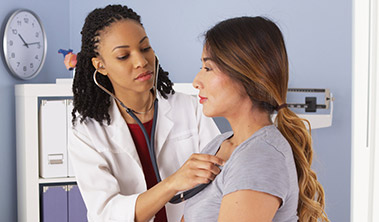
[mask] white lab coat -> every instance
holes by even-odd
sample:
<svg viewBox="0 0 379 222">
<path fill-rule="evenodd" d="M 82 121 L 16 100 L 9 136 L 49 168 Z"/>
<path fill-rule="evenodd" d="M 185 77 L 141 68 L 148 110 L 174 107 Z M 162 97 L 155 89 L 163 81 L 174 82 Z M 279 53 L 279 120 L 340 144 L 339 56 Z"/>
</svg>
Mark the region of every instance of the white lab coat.
<svg viewBox="0 0 379 222">
<path fill-rule="evenodd" d="M 111 125 L 105 123 L 101 126 L 98 122 L 92 119 L 88 119 L 81 124 L 78 120 L 72 131 L 69 149 L 69 153 L 76 177 L 77 182 L 88 210 L 88 219 L 92 222 L 118 221 L 129 222 L 134 221 L 135 211 L 135 203 L 138 195 L 147 189 L 141 164 L 130 132 L 114 100 L 113 99 L 110 109 Z M 174 95 L 170 95 L 167 100 L 158 96 L 158 113 L 156 129 L 155 149 L 159 169 L 162 180 L 176 171 L 188 158 L 193 152 L 198 152 L 220 132 L 212 119 L 205 117 L 202 113 L 202 109 L 195 97 L 176 92 Z M 169 221 L 179 221 L 182 215 L 184 204 L 169 204 L 165 206 Z"/>
</svg>

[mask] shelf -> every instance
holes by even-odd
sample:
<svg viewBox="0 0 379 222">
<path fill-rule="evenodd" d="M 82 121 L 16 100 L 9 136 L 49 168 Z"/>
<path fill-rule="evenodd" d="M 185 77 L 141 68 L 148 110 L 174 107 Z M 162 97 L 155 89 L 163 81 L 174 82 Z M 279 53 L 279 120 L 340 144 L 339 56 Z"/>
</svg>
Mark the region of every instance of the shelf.
<svg viewBox="0 0 379 222">
<path fill-rule="evenodd" d="M 65 177 L 63 178 L 47 178 L 49 179 L 43 178 L 39 178 L 39 184 L 46 183 L 61 183 L 76 182 L 76 181 L 75 177 Z"/>
</svg>

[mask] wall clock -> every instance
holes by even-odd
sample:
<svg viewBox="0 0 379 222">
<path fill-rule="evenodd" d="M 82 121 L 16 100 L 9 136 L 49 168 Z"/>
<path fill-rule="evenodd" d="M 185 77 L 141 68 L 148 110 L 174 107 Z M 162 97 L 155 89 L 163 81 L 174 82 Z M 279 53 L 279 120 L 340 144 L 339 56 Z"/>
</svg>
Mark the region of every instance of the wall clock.
<svg viewBox="0 0 379 222">
<path fill-rule="evenodd" d="M 45 61 L 47 48 L 46 34 L 45 33 L 44 28 L 38 16 L 32 11 L 24 9 L 21 9 L 14 12 L 9 18 L 6 24 L 5 31 L 4 29 L 3 46 L 4 54 L 6 63 L 11 73 L 15 76 L 21 79 L 27 80 L 35 77 L 41 70 Z"/>
</svg>

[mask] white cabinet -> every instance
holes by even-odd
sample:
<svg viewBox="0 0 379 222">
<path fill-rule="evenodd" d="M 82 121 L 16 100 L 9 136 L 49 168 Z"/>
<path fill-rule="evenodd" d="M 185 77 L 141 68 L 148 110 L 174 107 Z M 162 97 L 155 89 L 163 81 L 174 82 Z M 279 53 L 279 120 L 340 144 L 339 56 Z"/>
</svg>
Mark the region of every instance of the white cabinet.
<svg viewBox="0 0 379 222">
<path fill-rule="evenodd" d="M 39 184 L 41 184 L 75 182 L 75 178 L 71 177 L 67 177 L 50 179 L 44 179 L 39 177 L 39 131 L 38 127 L 39 121 L 39 116 L 38 112 L 39 106 L 39 98 L 53 98 L 61 97 L 65 98 L 72 97 L 72 81 L 62 81 L 61 83 L 53 84 L 21 84 L 15 86 L 16 124 L 16 133 L 17 177 L 17 192 L 18 214 L 18 221 L 23 222 L 35 222 L 40 221 Z"/>
</svg>

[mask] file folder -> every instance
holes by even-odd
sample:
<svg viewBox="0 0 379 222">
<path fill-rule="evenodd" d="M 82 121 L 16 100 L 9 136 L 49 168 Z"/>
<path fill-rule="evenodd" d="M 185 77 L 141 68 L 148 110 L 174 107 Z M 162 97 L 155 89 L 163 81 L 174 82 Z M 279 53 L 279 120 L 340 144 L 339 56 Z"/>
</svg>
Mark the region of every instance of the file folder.
<svg viewBox="0 0 379 222">
<path fill-rule="evenodd" d="M 67 211 L 68 206 L 67 185 L 58 185 L 54 186 L 46 185 L 42 187 L 41 204 L 41 222 L 68 222 L 68 216 Z"/>
<path fill-rule="evenodd" d="M 69 222 L 87 222 L 87 210 L 84 202 L 82 198 L 81 194 L 77 185 L 68 185 L 68 216 Z"/>
</svg>

